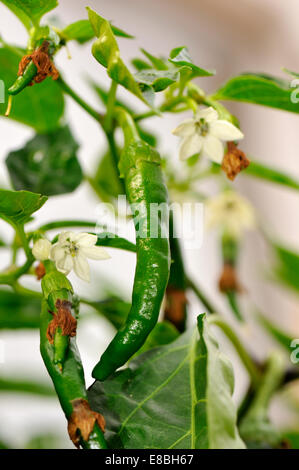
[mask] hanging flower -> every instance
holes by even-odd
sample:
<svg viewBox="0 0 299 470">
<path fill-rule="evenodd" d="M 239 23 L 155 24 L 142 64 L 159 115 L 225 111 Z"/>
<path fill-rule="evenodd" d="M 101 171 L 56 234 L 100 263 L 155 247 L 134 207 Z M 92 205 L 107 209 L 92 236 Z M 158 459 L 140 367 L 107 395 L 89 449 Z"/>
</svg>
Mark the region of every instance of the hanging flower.
<svg viewBox="0 0 299 470">
<path fill-rule="evenodd" d="M 39 238 L 34 244 L 32 249 L 32 253 L 35 258 L 40 261 L 43 261 L 48 259 L 50 255 L 51 245 L 50 241 L 45 238 Z"/>
<path fill-rule="evenodd" d="M 177 128 L 172 131 L 173 134 L 182 138 L 179 154 L 181 160 L 185 160 L 198 153 L 207 157 L 213 161 L 220 164 L 224 155 L 224 149 L 222 141 L 233 141 L 242 139 L 244 135 L 238 128 L 231 123 L 225 120 L 218 119 L 218 113 L 213 107 L 203 109 L 199 108 L 194 118 L 183 121 Z"/>
<path fill-rule="evenodd" d="M 240 236 L 244 230 L 254 228 L 256 224 L 256 220 L 254 210 L 250 203 L 244 198 L 234 191 L 228 190 L 210 199 L 206 203 L 206 224 L 208 228 L 220 228 L 235 237 L 240 237 Z"/>
<path fill-rule="evenodd" d="M 51 260 L 55 262 L 57 269 L 67 276 L 73 268 L 78 277 L 88 282 L 90 281 L 90 270 L 87 258 L 97 260 L 101 260 L 111 258 L 104 248 L 95 246 L 97 240 L 97 236 L 92 234 L 86 233 L 62 232 L 58 238 L 58 242 L 52 247 L 50 255 Z"/>
</svg>

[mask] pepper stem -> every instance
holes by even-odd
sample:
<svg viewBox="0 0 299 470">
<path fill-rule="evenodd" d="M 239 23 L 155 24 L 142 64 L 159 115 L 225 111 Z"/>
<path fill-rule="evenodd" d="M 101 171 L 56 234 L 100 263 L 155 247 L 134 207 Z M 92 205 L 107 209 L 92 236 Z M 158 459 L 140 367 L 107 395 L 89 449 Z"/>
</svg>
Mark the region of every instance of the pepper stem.
<svg viewBox="0 0 299 470">
<path fill-rule="evenodd" d="M 9 95 L 8 99 L 7 108 L 5 112 L 5 116 L 8 117 L 10 115 L 12 104 L 12 97 L 13 99 L 12 95 Z"/>
</svg>

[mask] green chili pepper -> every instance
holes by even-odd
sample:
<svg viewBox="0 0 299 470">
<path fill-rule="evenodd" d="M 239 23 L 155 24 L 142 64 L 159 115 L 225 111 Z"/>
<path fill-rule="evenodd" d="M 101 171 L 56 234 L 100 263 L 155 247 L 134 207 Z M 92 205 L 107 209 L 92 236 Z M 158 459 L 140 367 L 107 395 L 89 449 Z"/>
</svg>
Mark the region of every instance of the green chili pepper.
<svg viewBox="0 0 299 470">
<path fill-rule="evenodd" d="M 22 91 L 26 86 L 30 84 L 37 73 L 37 67 L 31 60 L 25 68 L 23 74 L 18 77 L 14 83 L 8 90 L 8 94 L 13 95 L 15 95 Z"/>
<path fill-rule="evenodd" d="M 136 243 L 137 261 L 132 298 L 132 305 L 125 324 L 120 329 L 93 370 L 93 377 L 99 380 L 104 380 L 127 361 L 143 344 L 157 321 L 162 301 L 169 277 L 170 262 L 169 243 L 165 232 L 168 228 L 168 213 L 162 210 L 161 217 L 156 221 L 158 232 L 156 237 L 151 236 L 150 215 L 152 204 L 167 204 L 167 190 L 163 180 L 159 154 L 147 144 L 141 140 L 131 117 L 125 110 L 118 108 L 116 115 L 124 134 L 125 144 L 119 163 L 120 176 L 124 178 L 125 182 L 126 193 L 134 215 L 136 215 L 136 207 L 139 212 L 138 220 L 134 217 L 134 221 L 136 233 Z"/>
<path fill-rule="evenodd" d="M 63 343 L 61 348 L 62 335 L 58 337 L 54 345 L 50 344 L 47 334 L 49 325 L 53 318 L 50 312 L 58 300 L 72 300 L 72 288 L 65 276 L 60 273 L 47 261 L 47 273 L 43 279 L 43 295 L 40 330 L 40 346 L 41 354 L 49 374 L 51 377 L 62 408 L 70 424 L 74 410 L 75 404 L 81 401 L 88 406 L 87 394 L 85 384 L 84 373 L 79 353 L 76 344 L 75 338 L 67 338 L 67 343 Z M 96 420 L 92 429 L 87 439 L 84 439 L 80 433 L 78 437 L 78 444 L 87 449 L 94 448 L 108 448 L 102 431 Z M 57 355 L 63 354 L 63 371 L 57 363 Z M 59 351 L 55 350 L 56 343 L 59 347 Z M 95 412 L 90 411 L 91 414 Z"/>
</svg>

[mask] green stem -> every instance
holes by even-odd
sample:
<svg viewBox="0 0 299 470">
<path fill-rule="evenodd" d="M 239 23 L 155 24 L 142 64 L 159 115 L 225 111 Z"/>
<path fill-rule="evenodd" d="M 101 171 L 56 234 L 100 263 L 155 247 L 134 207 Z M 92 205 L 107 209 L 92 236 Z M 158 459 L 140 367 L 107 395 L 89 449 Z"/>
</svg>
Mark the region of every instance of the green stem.
<svg viewBox="0 0 299 470">
<path fill-rule="evenodd" d="M 61 74 L 60 76 L 57 81 L 57 82 L 61 87 L 63 91 L 74 99 L 77 103 L 80 106 L 91 116 L 98 122 L 101 124 L 103 123 L 103 116 L 89 105 L 62 79 Z"/>
<path fill-rule="evenodd" d="M 235 348 L 247 371 L 251 379 L 253 387 L 257 387 L 259 385 L 261 378 L 261 374 L 259 370 L 240 341 L 235 333 L 228 324 L 224 321 L 217 315 L 214 315 L 208 319 L 209 323 L 218 326 L 225 334 L 231 342 Z"/>
<path fill-rule="evenodd" d="M 85 221 L 79 220 L 73 219 L 75 220 L 64 220 L 52 222 L 40 226 L 38 230 L 44 232 L 52 230 L 59 228 L 78 227 L 82 227 L 93 228 L 97 225 L 94 221 Z"/>
<path fill-rule="evenodd" d="M 199 287 L 196 286 L 192 280 L 188 277 L 186 277 L 186 286 L 190 288 L 195 294 L 207 310 L 208 313 L 212 314 L 217 312 L 218 310 L 210 301 L 202 291 Z"/>
<path fill-rule="evenodd" d="M 111 85 L 108 96 L 107 104 L 106 113 L 104 120 L 103 126 L 106 131 L 107 135 L 112 129 L 113 121 L 114 111 L 116 96 L 117 86 L 117 82 L 113 80 L 112 79 Z"/>
</svg>

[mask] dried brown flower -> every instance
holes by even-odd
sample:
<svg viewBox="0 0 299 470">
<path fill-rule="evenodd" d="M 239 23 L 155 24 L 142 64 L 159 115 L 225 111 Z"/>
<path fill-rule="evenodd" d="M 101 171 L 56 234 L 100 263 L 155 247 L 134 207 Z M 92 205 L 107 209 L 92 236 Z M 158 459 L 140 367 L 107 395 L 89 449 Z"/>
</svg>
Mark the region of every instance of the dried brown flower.
<svg viewBox="0 0 299 470">
<path fill-rule="evenodd" d="M 244 152 L 237 148 L 234 142 L 227 142 L 227 152 L 224 156 L 222 163 L 222 169 L 227 175 L 228 179 L 233 180 L 237 175 L 239 173 L 250 165 L 250 160 L 246 156 Z"/>
<path fill-rule="evenodd" d="M 88 441 L 90 434 L 94 427 L 95 423 L 97 423 L 101 430 L 105 433 L 105 418 L 99 413 L 93 411 L 90 407 L 89 403 L 84 398 L 80 398 L 72 401 L 73 411 L 69 419 L 68 424 L 68 431 L 70 438 L 76 447 L 78 448 L 80 444 L 80 440 L 81 436 L 84 441 Z"/>
<path fill-rule="evenodd" d="M 237 275 L 235 268 L 231 264 L 227 263 L 225 263 L 223 267 L 223 270 L 221 276 L 219 280 L 219 290 L 222 292 L 233 291 L 240 292 L 243 290 L 238 280 Z"/>
<path fill-rule="evenodd" d="M 47 338 L 50 343 L 53 344 L 54 340 L 55 333 L 57 328 L 60 327 L 62 335 L 72 337 L 76 336 L 77 320 L 71 315 L 71 309 L 72 303 L 66 300 L 57 299 L 55 306 L 57 313 L 53 312 L 49 312 L 53 315 L 53 320 L 49 323 L 47 331 Z"/>
<path fill-rule="evenodd" d="M 49 43 L 48 41 L 44 41 L 42 45 L 31 54 L 24 56 L 19 63 L 18 76 L 23 75 L 24 70 L 31 60 L 37 68 L 37 73 L 33 79 L 34 80 L 28 85 L 31 86 L 35 83 L 39 83 L 49 76 L 52 76 L 53 81 L 59 79 L 59 73 L 50 58 L 48 53 Z"/>
<path fill-rule="evenodd" d="M 46 273 L 45 267 L 43 263 L 41 261 L 35 268 L 35 273 L 37 277 L 37 280 L 41 280 L 44 276 Z"/>
</svg>

